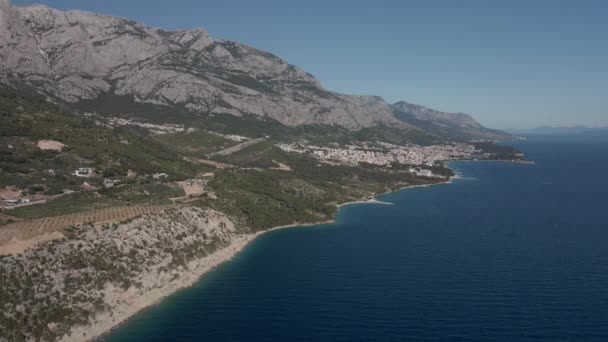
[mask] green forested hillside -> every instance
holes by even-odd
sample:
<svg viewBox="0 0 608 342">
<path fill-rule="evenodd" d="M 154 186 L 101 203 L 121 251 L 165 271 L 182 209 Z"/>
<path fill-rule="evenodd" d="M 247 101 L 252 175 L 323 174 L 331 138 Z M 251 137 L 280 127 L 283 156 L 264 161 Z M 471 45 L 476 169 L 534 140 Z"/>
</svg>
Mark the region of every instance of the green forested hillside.
<svg viewBox="0 0 608 342">
<path fill-rule="evenodd" d="M 249 118 L 224 117 L 202 118 L 196 124 L 196 131 L 151 136 L 123 128 L 110 128 L 66 111 L 41 99 L 5 92 L 0 94 L 0 188 L 11 186 L 19 188 L 29 195 L 46 195 L 49 203 L 10 210 L 10 216 L 26 219 L 37 218 L 115 206 L 171 203 L 168 199 L 184 197 L 184 193 L 176 182 L 197 177 L 212 170 L 214 176 L 208 180 L 208 189 L 216 198 L 202 196 L 187 202 L 192 205 L 211 206 L 239 218 L 247 230 L 257 230 L 294 222 L 309 222 L 332 218 L 336 204 L 407 185 L 438 180 L 416 178 L 404 168 L 389 169 L 370 165 L 361 166 L 327 165 L 308 155 L 285 152 L 275 145 L 275 141 L 288 141 L 296 139 L 314 139 L 315 143 L 341 142 L 346 143 L 378 138 L 383 132 L 376 130 L 365 130 L 352 135 L 342 128 L 317 126 L 286 127 L 275 122 Z M 232 166 L 227 169 L 215 169 L 195 161 L 210 153 L 238 143 L 210 131 L 245 135 L 251 137 L 267 137 L 260 142 L 228 155 L 215 155 L 211 159 Z M 47 139 L 65 145 L 61 150 L 42 150 L 36 144 Z M 91 167 L 95 173 L 85 179 L 72 174 L 77 167 Z M 117 186 L 107 189 L 102 186 L 105 178 L 119 181 Z M 389 135 L 389 140 L 401 141 L 398 135 Z M 153 174 L 165 173 L 168 177 L 152 178 Z M 65 189 L 76 192 L 66 195 Z M 48 197 L 61 194 L 60 198 Z"/>
<path fill-rule="evenodd" d="M 138 174 L 147 174 L 163 172 L 177 178 L 184 177 L 197 173 L 195 167 L 185 161 L 162 144 L 152 139 L 136 135 L 125 129 L 101 127 L 93 122 L 63 111 L 59 108 L 41 99 L 25 97 L 14 93 L 0 93 L 0 183 L 0 187 L 11 185 L 23 187 L 44 183 L 48 194 L 58 193 L 65 188 L 73 188 L 78 185 L 75 178 L 70 174 L 78 167 L 93 167 L 98 176 L 112 177 L 119 176 L 126 176 L 129 170 Z M 54 140 L 66 146 L 60 151 L 38 149 L 37 142 L 43 140 Z M 91 182 L 100 181 L 94 178 Z"/>
</svg>

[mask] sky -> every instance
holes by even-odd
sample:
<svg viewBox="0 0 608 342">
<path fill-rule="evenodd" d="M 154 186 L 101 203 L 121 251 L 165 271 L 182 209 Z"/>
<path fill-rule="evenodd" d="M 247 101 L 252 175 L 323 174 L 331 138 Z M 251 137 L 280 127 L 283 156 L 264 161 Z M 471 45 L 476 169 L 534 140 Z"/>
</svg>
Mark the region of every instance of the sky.
<svg viewBox="0 0 608 342">
<path fill-rule="evenodd" d="M 390 102 L 403 100 L 444 111 L 469 113 L 487 126 L 498 128 L 526 128 L 544 125 L 561 126 L 575 125 L 608 126 L 608 0 L 508 0 L 407 1 L 307 0 L 182 0 L 166 1 L 144 0 L 38 0 L 12 0 L 15 5 L 42 3 L 62 10 L 79 9 L 127 17 L 151 26 L 170 30 L 203 27 L 215 38 L 234 40 L 271 52 L 315 75 L 327 89 L 344 93 L 380 95 Z"/>
</svg>

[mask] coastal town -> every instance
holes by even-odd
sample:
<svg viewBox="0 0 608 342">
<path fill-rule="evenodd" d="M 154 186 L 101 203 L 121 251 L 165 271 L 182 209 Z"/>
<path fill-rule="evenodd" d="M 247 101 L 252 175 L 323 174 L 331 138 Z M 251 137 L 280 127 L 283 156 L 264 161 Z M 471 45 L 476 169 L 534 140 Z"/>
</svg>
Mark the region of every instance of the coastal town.
<svg viewBox="0 0 608 342">
<path fill-rule="evenodd" d="M 376 165 L 389 166 L 396 164 L 424 166 L 432 166 L 441 161 L 472 158 L 481 153 L 481 151 L 476 150 L 474 146 L 469 144 L 458 143 L 424 146 L 412 144 L 405 146 L 401 146 L 383 142 L 365 143 L 357 145 L 350 145 L 330 147 L 323 147 L 301 143 L 283 144 L 277 144 L 278 147 L 287 152 L 304 153 L 312 155 L 322 161 L 329 162 L 333 162 L 346 165 L 359 165 L 364 163 Z"/>
</svg>

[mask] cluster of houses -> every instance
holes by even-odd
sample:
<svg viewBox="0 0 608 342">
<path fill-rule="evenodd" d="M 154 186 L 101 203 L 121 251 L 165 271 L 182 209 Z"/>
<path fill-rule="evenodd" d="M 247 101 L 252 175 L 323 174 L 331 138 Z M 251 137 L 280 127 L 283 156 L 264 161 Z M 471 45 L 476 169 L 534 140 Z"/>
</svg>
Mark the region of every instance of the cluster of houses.
<svg viewBox="0 0 608 342">
<path fill-rule="evenodd" d="M 299 143 L 287 144 L 277 144 L 278 147 L 287 152 L 306 153 L 310 154 L 320 160 L 325 161 L 332 161 L 348 165 L 357 165 L 363 163 L 388 166 L 395 163 L 399 164 L 422 165 L 432 166 L 439 161 L 469 158 L 475 151 L 474 145 L 464 144 L 446 144 L 426 146 L 422 146 L 411 144 L 403 146 L 380 142 L 381 148 L 375 147 L 371 147 L 366 144 L 360 145 L 350 145 L 331 147 L 323 147 Z"/>
<path fill-rule="evenodd" d="M 74 176 L 86 178 L 89 177 L 94 176 L 95 173 L 93 168 L 87 167 L 78 167 L 73 173 Z M 119 180 L 115 180 L 108 178 L 104 178 L 103 182 L 103 186 L 106 188 L 110 188 L 119 183 L 121 182 Z"/>
<path fill-rule="evenodd" d="M 14 187 L 8 187 L 4 189 L 0 189 L 0 206 L 4 209 L 9 209 L 21 207 L 36 204 L 44 203 L 47 201 L 42 197 L 23 197 L 21 190 Z"/>
<path fill-rule="evenodd" d="M 30 196 L 23 196 L 23 191 L 15 186 L 10 186 L 3 189 L 0 188 L 0 209 L 11 209 L 36 204 L 46 203 L 47 199 L 47 196 L 38 195 Z M 94 177 L 96 174 L 94 168 L 88 167 L 77 167 L 72 173 L 73 176 L 84 178 Z M 121 183 L 119 179 L 104 178 L 102 183 L 104 188 L 111 188 Z M 151 176 L 157 180 L 167 179 L 170 176 L 166 173 L 155 173 Z M 85 181 L 80 188 L 86 190 L 97 190 L 98 188 Z M 200 185 L 192 183 L 188 188 L 200 192 Z M 68 195 L 75 192 L 73 190 L 65 189 L 63 191 L 63 195 Z M 55 176 L 55 171 L 51 169 L 45 171 L 48 175 Z M 129 177 L 132 177 L 137 174 L 129 170 Z"/>
</svg>

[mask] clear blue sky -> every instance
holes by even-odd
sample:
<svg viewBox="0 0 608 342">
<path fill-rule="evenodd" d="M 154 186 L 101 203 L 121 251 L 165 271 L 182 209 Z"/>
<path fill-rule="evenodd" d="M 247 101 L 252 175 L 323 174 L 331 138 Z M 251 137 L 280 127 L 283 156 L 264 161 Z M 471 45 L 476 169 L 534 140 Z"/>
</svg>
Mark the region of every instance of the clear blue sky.
<svg viewBox="0 0 608 342">
<path fill-rule="evenodd" d="M 143 0 L 43 0 L 37 1 L 13 0 L 18 5 L 40 2 L 59 9 L 80 9 L 127 17 L 149 25 L 166 29 L 205 27 L 213 37 L 234 40 L 272 52 L 318 77 L 326 88 L 344 93 L 381 95 L 390 102 L 403 100 L 445 111 L 469 112 L 486 125 L 499 128 L 520 128 L 541 125 L 608 125 L 608 1 L 515 0 L 501 1 L 400 1 L 240 0 L 183 0 L 165 1 Z"/>
</svg>

